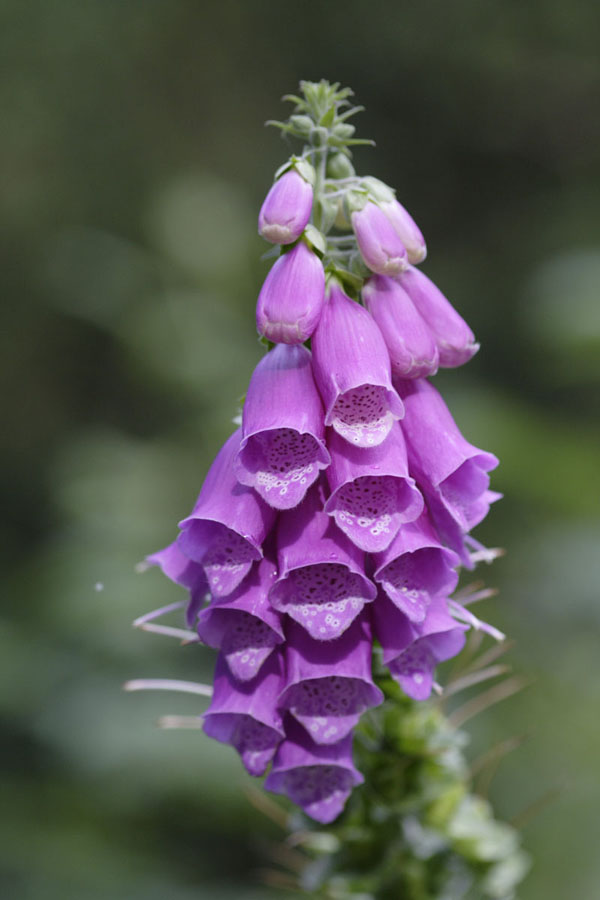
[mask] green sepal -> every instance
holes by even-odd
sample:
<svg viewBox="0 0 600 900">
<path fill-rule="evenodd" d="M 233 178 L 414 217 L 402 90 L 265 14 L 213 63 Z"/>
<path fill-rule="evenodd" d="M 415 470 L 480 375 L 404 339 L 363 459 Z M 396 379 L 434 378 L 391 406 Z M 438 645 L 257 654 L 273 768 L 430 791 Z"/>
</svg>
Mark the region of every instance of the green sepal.
<svg viewBox="0 0 600 900">
<path fill-rule="evenodd" d="M 361 179 L 361 186 L 364 186 L 372 199 L 376 202 L 392 202 L 395 198 L 395 193 L 393 189 L 378 179 L 372 176 L 367 176 Z"/>
<path fill-rule="evenodd" d="M 314 248 L 324 255 L 326 251 L 326 239 L 322 232 L 317 229 L 313 224 L 309 223 L 305 228 L 303 233 L 303 237 L 308 244 L 313 248 Z"/>
</svg>

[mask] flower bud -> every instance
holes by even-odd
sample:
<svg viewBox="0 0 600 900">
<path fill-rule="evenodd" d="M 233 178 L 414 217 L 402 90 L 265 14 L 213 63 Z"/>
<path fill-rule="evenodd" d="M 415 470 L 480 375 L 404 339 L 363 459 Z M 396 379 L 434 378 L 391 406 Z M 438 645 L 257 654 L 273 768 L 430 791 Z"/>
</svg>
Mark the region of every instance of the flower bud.
<svg viewBox="0 0 600 900">
<path fill-rule="evenodd" d="M 323 309 L 325 284 L 323 267 L 318 257 L 308 248 L 304 242 L 300 242 L 276 261 L 266 278 L 259 295 L 256 312 L 257 331 L 269 340 L 278 343 L 297 344 L 302 343 L 310 337 L 317 326 Z"/>
<path fill-rule="evenodd" d="M 397 376 L 410 379 L 424 377 L 435 374 L 438 368 L 439 357 L 436 343 L 425 322 L 419 314 L 407 293 L 396 280 L 375 274 L 365 285 L 362 292 L 363 301 L 380 329 L 389 353 L 392 373 Z"/>
<path fill-rule="evenodd" d="M 479 348 L 473 333 L 467 324 L 433 282 L 422 272 L 411 266 L 399 276 L 399 283 L 409 296 L 417 310 L 429 328 L 436 342 L 438 349 L 440 367 L 457 367 L 469 361 Z"/>
<path fill-rule="evenodd" d="M 298 239 L 309 220 L 313 201 L 313 191 L 311 185 L 293 168 L 288 170 L 273 184 L 266 197 L 259 213 L 258 228 L 260 235 L 272 243 L 281 244 L 288 244 Z"/>
<path fill-rule="evenodd" d="M 367 266 L 374 272 L 384 275 L 397 275 L 408 266 L 407 252 L 405 247 L 392 224 L 381 208 L 369 200 L 361 210 L 354 211 L 351 216 L 352 224 L 360 252 Z"/>
<path fill-rule="evenodd" d="M 406 248 L 408 261 L 413 264 L 418 264 L 426 258 L 427 250 L 424 238 L 420 230 L 409 213 L 395 198 L 394 199 L 388 202 L 384 202 L 380 204 L 382 210 L 389 220 Z"/>
</svg>

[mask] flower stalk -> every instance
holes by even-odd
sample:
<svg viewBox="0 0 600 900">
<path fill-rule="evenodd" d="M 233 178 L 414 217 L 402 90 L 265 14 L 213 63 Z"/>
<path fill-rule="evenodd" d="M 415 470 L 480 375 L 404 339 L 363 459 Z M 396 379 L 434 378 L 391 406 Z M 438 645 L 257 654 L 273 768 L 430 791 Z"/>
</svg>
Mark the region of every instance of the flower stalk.
<svg viewBox="0 0 600 900">
<path fill-rule="evenodd" d="M 295 107 L 287 121 L 269 123 L 304 145 L 280 167 L 259 213 L 259 231 L 278 255 L 260 291 L 256 312 L 257 329 L 268 350 L 251 377 L 240 426 L 228 439 L 211 466 L 191 514 L 180 522 L 177 540 L 147 560 L 189 593 L 185 630 L 154 623 L 165 608 L 135 621 L 138 627 L 169 636 L 198 635 L 198 641 L 218 651 L 211 702 L 202 715 L 204 734 L 235 748 L 250 775 L 266 775 L 265 787 L 304 810 L 291 813 L 292 841 L 307 854 L 293 889 L 325 898 L 448 900 L 475 897 L 509 900 L 526 867 L 515 831 L 494 821 L 488 802 L 472 793 L 467 764 L 461 754 L 464 737 L 454 726 L 522 687 L 520 678 L 509 679 L 446 715 L 444 698 L 507 672 L 494 649 L 472 658 L 484 635 L 501 643 L 505 636 L 466 607 L 491 593 L 478 586 L 455 593 L 461 571 L 496 557 L 469 534 L 501 496 L 490 488 L 490 474 L 499 460 L 463 438 L 440 394 L 428 379 L 441 367 L 455 368 L 467 362 L 479 348 L 472 331 L 436 286 L 416 268 L 428 252 L 421 230 L 387 184 L 354 171 L 351 147 L 374 142 L 355 137 L 350 89 L 324 81 L 300 83 L 300 94 L 285 96 Z M 466 671 L 445 685 L 435 667 L 459 654 L 469 644 Z M 129 682 L 128 690 L 169 686 L 164 680 Z M 171 688 L 209 694 L 203 688 L 173 682 Z"/>
</svg>

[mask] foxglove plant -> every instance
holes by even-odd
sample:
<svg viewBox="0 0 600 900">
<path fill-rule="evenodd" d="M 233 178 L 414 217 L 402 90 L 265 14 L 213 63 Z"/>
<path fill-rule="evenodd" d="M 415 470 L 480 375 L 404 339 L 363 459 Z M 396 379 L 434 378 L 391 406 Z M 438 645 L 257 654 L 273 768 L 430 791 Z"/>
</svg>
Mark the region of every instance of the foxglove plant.
<svg viewBox="0 0 600 900">
<path fill-rule="evenodd" d="M 250 775 L 268 773 L 264 787 L 286 796 L 318 824 L 335 821 L 363 776 L 352 759 L 352 737 L 357 728 L 367 738 L 379 720 L 380 731 L 441 688 L 435 681 L 435 666 L 459 654 L 469 630 L 504 637 L 467 609 L 469 598 L 453 597 L 461 566 L 472 568 L 478 559 L 492 556 L 468 534 L 484 518 L 498 494 L 489 489 L 489 474 L 498 459 L 462 437 L 438 390 L 427 380 L 441 367 L 455 367 L 469 360 L 479 347 L 469 327 L 432 282 L 415 267 L 427 256 L 422 232 L 390 188 L 374 177 L 355 174 L 350 147 L 362 143 L 347 120 L 360 109 L 349 105 L 350 91 L 328 83 L 303 82 L 289 121 L 270 123 L 305 142 L 302 151 L 281 167 L 259 213 L 259 233 L 280 251 L 259 293 L 255 321 L 267 351 L 251 377 L 240 424 L 216 456 L 191 514 L 182 520 L 178 540 L 147 559 L 189 592 L 186 632 L 155 624 L 152 629 L 181 634 L 218 650 L 212 700 L 201 721 L 205 734 L 235 747 Z M 351 814 L 364 829 L 370 827 L 357 810 L 368 807 L 368 781 Z M 415 814 L 403 820 L 407 845 L 409 831 L 425 827 Z M 439 831 L 432 845 L 460 854 Z M 375 817 L 380 821 L 393 814 L 395 800 Z M 138 621 L 149 627 L 152 614 Z"/>
</svg>

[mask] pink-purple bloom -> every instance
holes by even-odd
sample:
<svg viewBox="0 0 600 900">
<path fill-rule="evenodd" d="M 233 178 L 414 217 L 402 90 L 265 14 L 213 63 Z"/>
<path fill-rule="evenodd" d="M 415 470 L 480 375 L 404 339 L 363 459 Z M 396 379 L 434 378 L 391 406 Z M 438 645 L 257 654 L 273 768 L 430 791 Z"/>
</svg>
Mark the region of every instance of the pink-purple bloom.
<svg viewBox="0 0 600 900">
<path fill-rule="evenodd" d="M 436 343 L 438 349 L 440 366 L 450 368 L 459 366 L 469 361 L 479 349 L 473 333 L 467 324 L 433 282 L 421 271 L 412 266 L 398 276 L 399 284 L 407 293 L 419 314 L 427 325 Z"/>
<path fill-rule="evenodd" d="M 305 629 L 314 640 L 325 641 L 338 639 L 361 612 L 364 606 L 375 598 L 376 588 L 366 575 L 364 554 L 336 526 L 323 509 L 326 493 L 323 481 L 311 489 L 299 508 L 281 513 L 277 530 L 277 549 L 279 578 L 270 591 L 270 600 L 275 609 L 288 615 Z"/>
<path fill-rule="evenodd" d="M 380 329 L 388 351 L 393 375 L 403 378 L 419 378 L 436 374 L 439 363 L 438 349 L 433 335 L 406 292 L 397 280 L 376 274 L 367 281 L 362 292 L 363 302 Z"/>
<path fill-rule="evenodd" d="M 310 353 L 304 346 L 280 344 L 270 351 L 258 364 L 251 378 L 243 410 L 242 438 L 235 468 L 238 480 L 243 484 L 254 488 L 269 505 L 278 509 L 288 509 L 298 505 L 321 471 L 329 465 L 330 457 L 325 445 L 322 404 L 313 379 Z"/>
<path fill-rule="evenodd" d="M 393 422 L 403 416 L 403 405 L 392 384 L 389 357 L 385 343 L 375 322 L 364 308 L 350 299 L 337 284 L 333 282 L 318 326 L 312 338 L 313 366 L 315 380 L 325 406 L 325 424 L 332 427 L 346 440 L 360 447 L 369 447 L 382 443 L 390 432 Z"/>
<path fill-rule="evenodd" d="M 423 498 L 409 474 L 406 447 L 399 423 L 394 423 L 386 439 L 376 447 L 362 448 L 350 444 L 331 429 L 328 442 L 332 462 L 326 473 L 331 492 L 324 510 L 335 519 L 336 524 L 356 546 L 367 552 L 374 553 L 386 550 L 402 525 L 417 518 L 423 509 Z"/>
<path fill-rule="evenodd" d="M 340 814 L 354 786 L 362 783 L 364 779 L 352 762 L 352 736 L 348 735 L 336 744 L 318 744 L 311 740 L 306 730 L 290 715 L 285 722 L 286 739 L 280 744 L 265 783 L 267 789 L 276 793 L 286 794 L 291 800 L 301 806 L 310 817 L 324 824 L 331 822 Z"/>
<path fill-rule="evenodd" d="M 407 251 L 395 228 L 381 208 L 369 200 L 362 209 L 353 212 L 351 216 L 352 226 L 361 255 L 365 263 L 370 270 L 382 275 L 398 275 L 408 264 Z"/>
<path fill-rule="evenodd" d="M 325 284 L 324 272 L 321 260 L 302 240 L 278 258 L 268 274 L 259 294 L 256 310 L 256 322 L 258 333 L 274 343 L 301 344 L 310 338 L 318 324 L 323 308 Z"/>
<path fill-rule="evenodd" d="M 313 191 L 311 185 L 294 169 L 289 169 L 273 184 L 264 201 L 259 214 L 258 229 L 261 236 L 272 243 L 281 244 L 288 244 L 298 239 L 309 221 L 313 202 Z"/>
<path fill-rule="evenodd" d="M 192 560 L 201 564 L 211 591 L 217 596 L 225 596 L 231 593 L 249 572 L 253 562 L 262 558 L 262 545 L 275 519 L 275 511 L 264 502 L 257 493 L 239 483 L 234 473 L 234 461 L 239 450 L 241 433 L 239 428 L 227 441 L 219 452 L 208 473 L 192 513 L 179 524 L 181 531 L 178 541 L 179 549 Z"/>
<path fill-rule="evenodd" d="M 426 244 L 422 234 L 412 217 L 401 203 L 395 199 L 388 201 L 380 201 L 380 207 L 391 223 L 402 242 L 406 250 L 408 261 L 414 265 L 423 261 L 427 254 Z"/>
<path fill-rule="evenodd" d="M 331 210 L 293 167 L 274 183 L 261 208 L 258 231 L 272 243 L 287 244 L 265 279 L 256 308 L 257 331 L 275 345 L 258 363 L 251 378 L 242 413 L 242 425 L 227 439 L 208 471 L 192 513 L 181 522 L 178 540 L 147 559 L 190 594 L 185 616 L 201 642 L 218 651 L 211 702 L 203 717 L 204 733 L 235 748 L 251 776 L 267 773 L 265 788 L 285 795 L 318 822 L 329 823 L 340 814 L 353 788 L 364 780 L 352 762 L 352 736 L 362 714 L 385 699 L 372 673 L 373 640 L 379 640 L 384 665 L 403 691 L 414 700 L 426 699 L 435 685 L 435 666 L 460 652 L 469 626 L 503 637 L 452 598 L 461 565 L 473 567 L 472 531 L 499 495 L 491 490 L 489 474 L 499 461 L 463 438 L 438 390 L 427 380 L 440 366 L 453 367 L 467 361 L 478 349 L 472 331 L 430 280 L 413 266 L 425 258 L 425 240 L 412 218 L 383 183 L 364 179 L 371 200 L 351 214 L 353 233 L 327 237 L 341 195 L 358 184 L 351 174 L 332 185 L 331 169 L 325 169 Z M 194 640 L 195 635 L 165 626 L 163 630 Z M 357 250 L 373 275 L 365 281 Z M 315 199 L 316 223 L 306 229 Z"/>
</svg>

